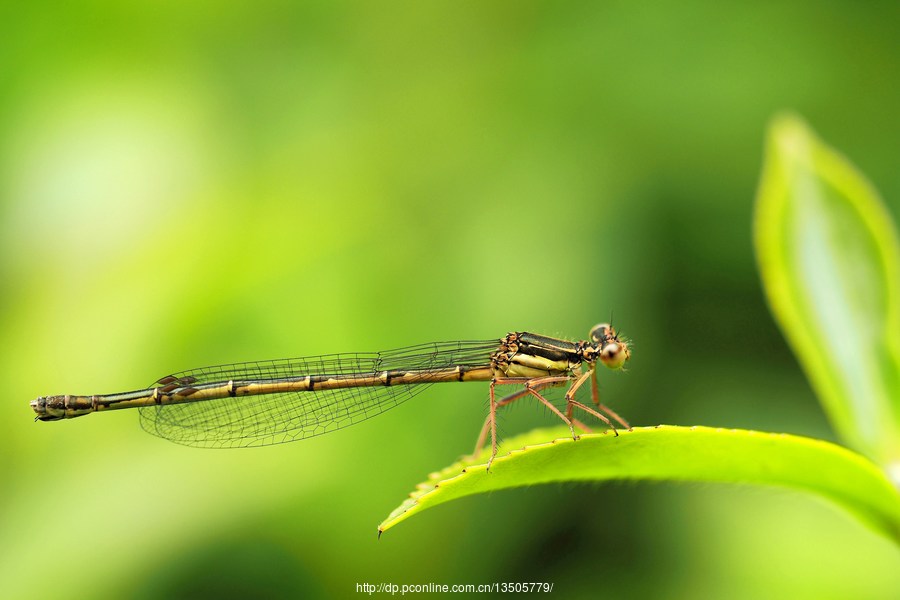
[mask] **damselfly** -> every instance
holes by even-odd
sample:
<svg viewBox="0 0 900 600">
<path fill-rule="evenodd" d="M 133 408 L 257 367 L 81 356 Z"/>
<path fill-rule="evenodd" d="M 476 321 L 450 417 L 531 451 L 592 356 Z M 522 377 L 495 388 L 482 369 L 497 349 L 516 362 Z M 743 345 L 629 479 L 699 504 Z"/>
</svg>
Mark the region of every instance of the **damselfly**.
<svg viewBox="0 0 900 600">
<path fill-rule="evenodd" d="M 599 399 L 596 375 L 597 361 L 612 369 L 621 369 L 630 356 L 628 345 L 608 323 L 593 327 L 589 341 L 573 342 L 525 332 L 513 332 L 498 340 L 437 342 L 374 353 L 351 353 L 234 364 L 197 369 L 166 376 L 145 389 L 108 395 L 63 395 L 40 397 L 30 403 L 39 421 L 50 421 L 78 417 L 94 412 L 138 407 L 142 427 L 148 432 L 180 444 L 201 447 L 240 447 L 268 445 L 309 438 L 358 423 L 400 404 L 434 383 L 472 381 L 490 382 L 489 411 L 476 444 L 476 455 L 491 435 L 492 461 L 497 452 L 496 410 L 529 395 L 539 400 L 567 424 L 575 439 L 575 426 L 590 430 L 575 418 L 575 408 L 601 420 L 617 434 L 610 417 L 627 429 L 629 425 Z M 567 385 L 564 413 L 540 393 L 544 389 Z M 577 390 L 590 379 L 594 408 L 576 400 Z M 496 385 L 519 385 L 522 389 L 499 399 L 494 395 Z"/>
</svg>

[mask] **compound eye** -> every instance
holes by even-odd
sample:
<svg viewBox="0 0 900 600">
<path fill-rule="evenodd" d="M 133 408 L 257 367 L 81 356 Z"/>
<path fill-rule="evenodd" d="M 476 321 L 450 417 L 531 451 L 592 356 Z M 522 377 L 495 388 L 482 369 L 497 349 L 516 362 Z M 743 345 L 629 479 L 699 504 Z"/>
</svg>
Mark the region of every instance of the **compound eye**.
<svg viewBox="0 0 900 600">
<path fill-rule="evenodd" d="M 616 336 L 611 326 L 607 323 L 602 323 L 593 327 L 590 332 L 590 337 L 594 344 L 599 344 L 609 338 Z"/>
<path fill-rule="evenodd" d="M 622 342 L 611 342 L 602 347 L 600 354 L 600 359 L 605 366 L 611 369 L 620 369 L 629 357 L 629 353 L 627 348 Z"/>
</svg>

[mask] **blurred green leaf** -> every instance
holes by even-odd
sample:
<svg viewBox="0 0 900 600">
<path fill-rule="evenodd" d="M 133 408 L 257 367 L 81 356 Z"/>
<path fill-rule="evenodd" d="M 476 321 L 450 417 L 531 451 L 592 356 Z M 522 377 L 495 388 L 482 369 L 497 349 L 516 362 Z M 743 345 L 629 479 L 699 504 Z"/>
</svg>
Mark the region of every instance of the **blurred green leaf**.
<svg viewBox="0 0 900 600">
<path fill-rule="evenodd" d="M 762 280 L 771 309 L 806 373 L 836 431 L 845 442 L 885 467 L 896 481 L 900 472 L 900 315 L 900 254 L 895 226 L 875 190 L 849 162 L 818 139 L 804 123 L 794 116 L 778 117 L 770 126 L 765 163 L 757 201 L 755 241 Z"/>
<path fill-rule="evenodd" d="M 790 435 L 696 427 L 659 426 L 622 432 L 618 437 L 608 434 L 583 435 L 577 443 L 569 437 L 567 428 L 542 429 L 508 440 L 504 447 L 523 448 L 497 457 L 488 473 L 485 465 L 459 462 L 433 474 L 379 526 L 379 534 L 418 512 L 465 496 L 508 488 L 551 482 L 625 480 L 741 483 L 788 488 L 814 493 L 848 510 L 873 529 L 900 543 L 900 495 L 880 469 L 861 455 L 824 441 Z M 487 452 L 478 459 L 486 460 Z"/>
</svg>

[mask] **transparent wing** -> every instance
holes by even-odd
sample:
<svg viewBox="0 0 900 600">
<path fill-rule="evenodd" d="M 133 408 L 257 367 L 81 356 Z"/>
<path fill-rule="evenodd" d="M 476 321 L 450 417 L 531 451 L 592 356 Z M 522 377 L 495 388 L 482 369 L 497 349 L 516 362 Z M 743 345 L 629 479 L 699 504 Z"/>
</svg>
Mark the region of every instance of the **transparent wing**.
<svg viewBox="0 0 900 600">
<path fill-rule="evenodd" d="M 222 384 L 230 381 L 251 383 L 311 376 L 374 375 L 386 370 L 413 371 L 417 373 L 411 384 L 302 391 L 242 396 L 140 408 L 141 426 L 150 433 L 180 444 L 198 447 L 241 447 L 269 445 L 304 439 L 353 425 L 401 404 L 430 385 L 427 374 L 459 366 L 476 367 L 490 365 L 490 354 L 498 347 L 499 340 L 438 342 L 375 353 L 351 353 L 226 365 L 190 370 L 162 378 L 150 386 Z"/>
</svg>

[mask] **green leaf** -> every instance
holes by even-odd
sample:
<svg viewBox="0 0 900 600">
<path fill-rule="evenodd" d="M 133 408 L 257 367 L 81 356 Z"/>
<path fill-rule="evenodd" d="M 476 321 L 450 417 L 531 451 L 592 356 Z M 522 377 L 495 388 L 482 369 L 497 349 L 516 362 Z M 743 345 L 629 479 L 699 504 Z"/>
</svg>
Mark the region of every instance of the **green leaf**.
<svg viewBox="0 0 900 600">
<path fill-rule="evenodd" d="M 800 119 L 783 115 L 771 124 L 756 211 L 756 249 L 765 291 L 774 315 L 819 398 L 835 430 L 847 444 L 875 460 L 900 482 L 900 252 L 895 227 L 876 191 L 846 159 L 820 141 Z"/>
<path fill-rule="evenodd" d="M 848 510 L 871 528 L 900 543 L 900 494 L 878 467 L 862 456 L 832 443 L 790 435 L 696 427 L 660 426 L 623 431 L 618 437 L 608 433 L 584 435 L 577 442 L 567 436 L 568 428 L 540 429 L 507 441 L 505 447 L 522 448 L 497 457 L 488 473 L 484 464 L 457 463 L 431 476 L 379 526 L 379 534 L 407 518 L 424 510 L 461 497 L 507 488 L 554 482 L 625 480 L 715 482 L 751 484 L 796 489 L 816 494 Z"/>
</svg>

